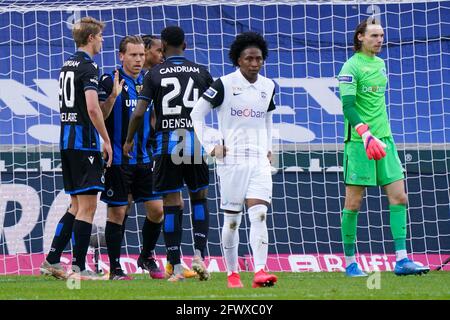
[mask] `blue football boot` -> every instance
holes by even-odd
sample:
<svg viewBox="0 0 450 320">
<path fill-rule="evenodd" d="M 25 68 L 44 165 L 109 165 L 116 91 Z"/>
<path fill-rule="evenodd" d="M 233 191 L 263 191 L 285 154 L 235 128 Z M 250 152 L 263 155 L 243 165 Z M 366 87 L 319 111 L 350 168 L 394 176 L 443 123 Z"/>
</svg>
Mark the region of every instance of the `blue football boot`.
<svg viewBox="0 0 450 320">
<path fill-rule="evenodd" d="M 368 275 L 361 270 L 358 266 L 356 262 L 352 263 L 346 267 L 346 271 L 345 272 L 347 277 L 367 277 Z"/>
<path fill-rule="evenodd" d="M 430 267 L 423 267 L 415 263 L 409 259 L 408 258 L 404 258 L 403 260 L 397 261 L 395 266 L 394 273 L 399 276 L 404 275 L 419 275 L 428 273 L 430 271 Z"/>
</svg>

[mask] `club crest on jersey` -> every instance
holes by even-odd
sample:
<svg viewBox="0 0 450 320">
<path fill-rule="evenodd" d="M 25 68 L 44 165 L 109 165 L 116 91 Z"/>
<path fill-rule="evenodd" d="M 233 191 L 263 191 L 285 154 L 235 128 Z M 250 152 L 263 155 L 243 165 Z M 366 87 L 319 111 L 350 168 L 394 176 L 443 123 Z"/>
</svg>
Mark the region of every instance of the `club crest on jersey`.
<svg viewBox="0 0 450 320">
<path fill-rule="evenodd" d="M 214 89 L 210 87 L 211 88 L 209 88 L 205 91 L 204 95 L 209 98 L 212 99 L 217 95 L 217 90 Z"/>
<path fill-rule="evenodd" d="M 138 94 L 142 91 L 143 85 L 136 85 L 136 91 Z"/>
<path fill-rule="evenodd" d="M 386 70 L 387 69 L 384 68 L 380 69 L 381 74 L 386 77 L 387 76 L 386 71 Z"/>
<path fill-rule="evenodd" d="M 342 83 L 352 83 L 353 81 L 353 76 L 351 75 L 339 75 L 338 77 L 338 81 Z"/>
<path fill-rule="evenodd" d="M 261 92 L 261 97 L 262 99 L 266 99 L 267 95 L 265 92 Z"/>
</svg>

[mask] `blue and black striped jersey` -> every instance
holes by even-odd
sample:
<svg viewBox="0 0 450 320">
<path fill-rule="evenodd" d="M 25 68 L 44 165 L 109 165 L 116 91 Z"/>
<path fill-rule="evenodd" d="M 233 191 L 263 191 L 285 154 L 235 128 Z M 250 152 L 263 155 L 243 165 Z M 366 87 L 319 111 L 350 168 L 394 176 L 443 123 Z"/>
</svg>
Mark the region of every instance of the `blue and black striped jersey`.
<svg viewBox="0 0 450 320">
<path fill-rule="evenodd" d="M 100 146 L 99 135 L 91 121 L 88 113 L 85 95 L 85 90 L 98 90 L 98 66 L 87 53 L 81 51 L 77 51 L 66 61 L 61 69 L 59 79 L 59 100 L 61 123 L 60 146 L 61 150 L 70 149 L 94 151 L 100 151 Z"/>
<path fill-rule="evenodd" d="M 151 127 L 150 122 L 151 106 L 150 104 L 144 115 L 144 119 L 143 123 L 134 136 L 134 148 L 130 153 L 133 158 L 124 157 L 122 151 L 122 147 L 125 142 L 128 130 L 129 121 L 132 113 L 136 106 L 138 95 L 142 88 L 143 82 L 143 75 L 141 74 L 135 79 L 126 74 L 121 66 L 119 69 L 119 82 L 125 80 L 121 94 L 116 99 L 112 110 L 105 122 L 106 126 L 111 142 L 113 149 L 113 160 L 112 164 L 116 165 L 125 164 L 139 164 L 151 162 L 151 143 L 150 139 Z M 114 72 L 102 75 L 99 85 L 99 101 L 105 101 L 112 92 L 114 78 Z"/>
<path fill-rule="evenodd" d="M 195 136 L 190 115 L 191 111 L 198 99 L 209 87 L 212 84 L 213 80 L 209 72 L 202 66 L 188 60 L 182 56 L 170 56 L 163 63 L 153 67 L 145 74 L 143 91 L 138 98 L 146 101 L 153 102 L 156 120 L 155 127 L 155 137 L 156 143 L 154 155 L 163 154 L 170 154 L 174 151 L 175 145 L 179 147 L 181 143 L 185 152 L 189 150 L 194 154 Z"/>
</svg>

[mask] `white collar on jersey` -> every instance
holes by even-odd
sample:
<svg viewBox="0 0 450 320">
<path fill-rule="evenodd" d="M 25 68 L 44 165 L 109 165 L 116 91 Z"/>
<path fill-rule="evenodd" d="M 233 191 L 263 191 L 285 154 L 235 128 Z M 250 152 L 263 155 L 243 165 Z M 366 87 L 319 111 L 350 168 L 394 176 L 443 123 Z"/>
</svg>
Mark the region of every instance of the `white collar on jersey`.
<svg viewBox="0 0 450 320">
<path fill-rule="evenodd" d="M 261 75 L 258 75 L 257 81 L 253 83 L 251 83 L 245 78 L 239 68 L 235 72 L 236 76 L 241 83 L 242 88 L 247 88 L 252 86 L 256 88 L 257 89 L 263 90 L 264 89 L 261 78 Z"/>
</svg>

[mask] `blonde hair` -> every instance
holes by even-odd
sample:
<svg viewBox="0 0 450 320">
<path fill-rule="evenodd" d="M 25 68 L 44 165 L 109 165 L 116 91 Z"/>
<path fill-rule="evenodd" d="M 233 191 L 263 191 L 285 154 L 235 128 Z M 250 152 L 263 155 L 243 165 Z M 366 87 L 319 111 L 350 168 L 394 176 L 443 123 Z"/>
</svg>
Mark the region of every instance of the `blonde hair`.
<svg viewBox="0 0 450 320">
<path fill-rule="evenodd" d="M 88 44 L 89 35 L 96 35 L 102 32 L 105 26 L 105 23 L 96 19 L 92 17 L 83 17 L 81 20 L 74 24 L 72 31 L 73 38 L 75 42 L 77 47 L 81 47 Z"/>
<path fill-rule="evenodd" d="M 135 44 L 144 44 L 144 42 L 142 38 L 140 36 L 136 35 L 128 35 L 130 36 L 125 36 L 121 41 L 119 45 L 119 52 L 125 54 L 127 49 L 127 45 L 128 43 Z"/>
</svg>

